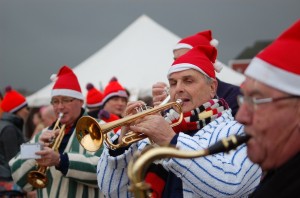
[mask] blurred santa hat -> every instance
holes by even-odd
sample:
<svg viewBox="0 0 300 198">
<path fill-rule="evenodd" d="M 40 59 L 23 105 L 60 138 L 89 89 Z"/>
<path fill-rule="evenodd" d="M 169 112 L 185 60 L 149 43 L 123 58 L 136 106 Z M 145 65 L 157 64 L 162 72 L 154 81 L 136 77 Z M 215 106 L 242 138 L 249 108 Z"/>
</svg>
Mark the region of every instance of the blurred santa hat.
<svg viewBox="0 0 300 198">
<path fill-rule="evenodd" d="M 88 83 L 86 87 L 87 91 L 86 100 L 86 107 L 88 108 L 92 108 L 101 106 L 101 103 L 103 98 L 103 94 L 100 90 L 96 89 L 92 83 Z"/>
<path fill-rule="evenodd" d="M 102 105 L 105 105 L 106 102 L 113 97 L 123 97 L 127 99 L 128 99 L 128 95 L 124 87 L 119 83 L 117 78 L 115 77 L 113 77 L 105 88 L 104 90 L 103 97 L 104 97 L 102 101 Z"/>
<path fill-rule="evenodd" d="M 82 100 L 84 100 L 84 97 L 82 93 L 81 88 L 78 81 L 77 77 L 72 70 L 72 69 L 67 66 L 62 66 L 59 71 L 58 74 L 54 74 L 51 76 L 51 80 L 55 82 L 51 92 L 51 97 L 56 96 L 68 96 Z"/>
<path fill-rule="evenodd" d="M 21 94 L 15 90 L 10 86 L 8 86 L 5 88 L 5 92 L 6 92 L 3 98 L 1 105 L 2 110 L 5 112 L 14 113 L 25 107 L 27 107 L 27 102 L 25 97 Z"/>
<path fill-rule="evenodd" d="M 190 49 L 199 45 L 211 45 L 215 47 L 217 47 L 218 43 L 218 40 L 214 39 L 212 36 L 212 31 L 210 30 L 204 30 L 204 31 L 196 33 L 196 34 L 184 38 L 177 43 L 173 49 L 174 50 L 181 49 L 185 48 Z"/>
<path fill-rule="evenodd" d="M 180 49 L 191 49 L 199 45 L 206 45 L 216 47 L 218 46 L 218 40 L 213 38 L 211 30 L 205 30 L 195 34 L 182 39 L 177 43 L 173 49 L 173 51 Z M 220 72 L 222 70 L 223 66 L 223 64 L 217 60 L 213 62 L 213 66 L 214 66 L 216 72 Z"/>
<path fill-rule="evenodd" d="M 300 80 L 300 64 L 298 60 L 300 53 L 300 19 L 287 29 L 275 40 L 272 43 L 259 53 L 253 59 L 245 71 L 245 74 L 250 77 L 277 89 L 290 94 L 296 95 L 300 95 L 300 88 L 299 84 Z"/>
<path fill-rule="evenodd" d="M 185 54 L 176 59 L 173 63 L 168 72 L 168 76 L 173 73 L 176 72 L 183 71 L 189 69 L 194 69 L 211 78 L 216 78 L 214 65 L 212 64 L 216 61 L 217 51 L 215 47 L 207 45 L 201 45 L 196 47 L 195 47 L 189 51 Z"/>
</svg>

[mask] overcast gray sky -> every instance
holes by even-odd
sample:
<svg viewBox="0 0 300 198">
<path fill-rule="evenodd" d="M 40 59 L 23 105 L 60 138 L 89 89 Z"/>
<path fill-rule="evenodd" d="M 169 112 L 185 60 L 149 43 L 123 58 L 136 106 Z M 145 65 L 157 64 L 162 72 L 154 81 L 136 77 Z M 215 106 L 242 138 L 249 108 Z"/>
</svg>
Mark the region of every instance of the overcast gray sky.
<svg viewBox="0 0 300 198">
<path fill-rule="evenodd" d="M 180 37 L 184 37 L 206 29 L 212 29 L 214 37 L 219 40 L 219 60 L 225 63 L 237 56 L 244 48 L 251 45 L 257 40 L 268 40 L 273 39 L 296 20 L 300 18 L 300 0 L 294 0 L 105 0 L 0 0 L 0 90 L 3 90 L 5 86 L 10 85 L 17 89 L 25 89 L 30 92 L 34 92 L 44 87 L 50 82 L 49 77 L 52 73 L 56 73 L 60 66 L 65 64 L 74 67 L 86 59 L 107 44 L 141 15 L 145 14 Z"/>
</svg>

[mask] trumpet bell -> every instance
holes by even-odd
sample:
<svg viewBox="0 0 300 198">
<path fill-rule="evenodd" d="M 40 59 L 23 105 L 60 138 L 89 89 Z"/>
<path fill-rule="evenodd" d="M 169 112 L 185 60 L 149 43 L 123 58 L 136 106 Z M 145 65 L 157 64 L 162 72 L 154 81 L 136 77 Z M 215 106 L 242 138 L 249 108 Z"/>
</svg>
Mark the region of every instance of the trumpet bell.
<svg viewBox="0 0 300 198">
<path fill-rule="evenodd" d="M 33 187 L 38 188 L 42 188 L 47 187 L 45 186 L 49 183 L 48 182 L 47 176 L 43 173 L 38 171 L 31 171 L 27 176 L 27 178 L 29 182 Z"/>
<path fill-rule="evenodd" d="M 99 125 L 97 120 L 89 116 L 82 116 L 78 121 L 76 127 L 76 135 L 79 142 L 86 150 L 93 152 L 99 150 L 103 142 L 103 136 L 101 132 L 101 129 Z"/>
</svg>

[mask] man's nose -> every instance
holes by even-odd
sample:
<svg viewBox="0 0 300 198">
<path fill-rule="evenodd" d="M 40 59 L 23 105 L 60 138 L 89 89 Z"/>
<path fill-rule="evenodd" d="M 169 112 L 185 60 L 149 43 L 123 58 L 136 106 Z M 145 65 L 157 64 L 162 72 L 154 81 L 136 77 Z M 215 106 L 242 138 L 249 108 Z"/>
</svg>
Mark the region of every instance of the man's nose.
<svg viewBox="0 0 300 198">
<path fill-rule="evenodd" d="M 178 93 L 183 91 L 184 90 L 184 86 L 183 83 L 178 82 L 175 87 L 175 92 Z"/>
<path fill-rule="evenodd" d="M 251 124 L 252 120 L 252 114 L 250 110 L 249 109 L 246 104 L 242 104 L 239 108 L 239 109 L 235 117 L 235 118 L 238 122 L 242 124 L 247 125 Z"/>
</svg>

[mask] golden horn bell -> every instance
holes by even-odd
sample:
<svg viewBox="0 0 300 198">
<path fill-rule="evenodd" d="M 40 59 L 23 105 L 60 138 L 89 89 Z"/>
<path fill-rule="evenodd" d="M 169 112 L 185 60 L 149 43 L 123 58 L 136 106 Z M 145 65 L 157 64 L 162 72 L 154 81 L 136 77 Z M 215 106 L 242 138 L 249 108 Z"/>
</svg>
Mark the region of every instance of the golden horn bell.
<svg viewBox="0 0 300 198">
<path fill-rule="evenodd" d="M 38 169 L 36 170 L 30 171 L 27 177 L 28 182 L 34 187 L 37 188 L 44 188 L 47 186 L 48 182 L 47 174 L 46 174 L 49 167 L 45 166 L 38 166 Z M 54 128 L 53 126 L 53 131 L 57 129 L 60 129 L 59 134 L 53 141 L 53 142 L 49 147 L 58 152 L 59 147 L 64 136 L 65 126 L 66 125 L 61 125 L 63 126 L 59 127 L 60 121 L 63 116 L 62 112 L 61 114 L 60 112 L 59 117 L 56 122 Z"/>
<path fill-rule="evenodd" d="M 116 149 L 125 146 L 143 139 L 148 137 L 139 133 L 135 133 L 131 131 L 126 134 L 122 139 L 122 142 L 118 144 L 114 144 L 110 142 L 109 138 L 107 135 L 107 133 L 114 129 L 118 127 L 129 125 L 133 123 L 138 119 L 142 118 L 148 115 L 159 113 L 162 111 L 172 108 L 176 108 L 176 111 L 180 113 L 180 117 L 179 117 L 178 121 L 170 125 L 172 127 L 180 124 L 183 118 L 182 108 L 181 110 L 182 100 L 177 100 L 176 102 L 172 102 L 140 112 L 136 114 L 128 116 L 118 120 L 103 124 L 99 124 L 97 120 L 92 117 L 88 116 L 84 116 L 79 119 L 76 125 L 76 134 L 77 138 L 80 143 L 86 150 L 94 152 L 98 150 L 102 145 L 104 140 L 111 149 Z"/>
</svg>

